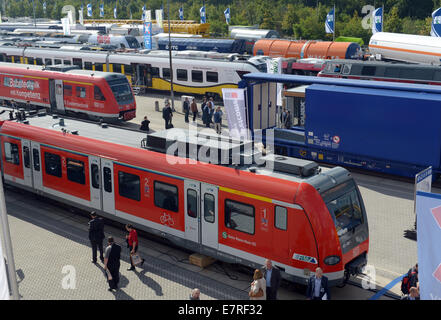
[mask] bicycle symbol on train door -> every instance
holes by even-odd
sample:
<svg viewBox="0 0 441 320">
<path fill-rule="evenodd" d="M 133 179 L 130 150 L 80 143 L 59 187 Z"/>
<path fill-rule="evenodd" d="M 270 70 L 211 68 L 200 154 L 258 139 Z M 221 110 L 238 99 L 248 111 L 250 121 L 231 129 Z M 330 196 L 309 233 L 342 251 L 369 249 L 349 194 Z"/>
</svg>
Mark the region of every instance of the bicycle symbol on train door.
<svg viewBox="0 0 441 320">
<path fill-rule="evenodd" d="M 174 226 L 174 221 L 170 214 L 168 214 L 165 212 L 163 212 L 163 214 L 160 218 L 160 220 L 161 224 L 166 225 L 170 227 Z"/>
</svg>

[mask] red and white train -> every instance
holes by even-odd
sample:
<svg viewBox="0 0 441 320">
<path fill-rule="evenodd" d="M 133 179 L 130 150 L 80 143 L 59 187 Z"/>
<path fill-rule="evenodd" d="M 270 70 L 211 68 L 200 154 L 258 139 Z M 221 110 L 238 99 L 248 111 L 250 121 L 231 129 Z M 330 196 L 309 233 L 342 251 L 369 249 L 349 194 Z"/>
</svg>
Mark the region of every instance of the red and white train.
<svg viewBox="0 0 441 320">
<path fill-rule="evenodd" d="M 220 260 L 259 268 L 268 257 L 287 280 L 305 284 L 311 273 L 320 265 L 332 286 L 342 283 L 347 275 L 359 272 L 366 263 L 369 244 L 368 222 L 362 198 L 354 179 L 347 170 L 340 167 L 315 172 L 308 177 L 280 171 L 271 171 L 255 166 L 223 166 L 200 162 L 139 148 L 139 142 L 145 134 L 113 128 L 100 128 L 93 124 L 70 120 L 66 122 L 67 129 L 77 129 L 79 134 L 61 133 L 50 117 L 29 118 L 30 125 L 5 120 L 0 126 L 2 172 L 6 183 L 88 210 L 95 210 L 105 217 L 125 223 L 130 222 L 140 229 L 162 236 L 179 245 L 214 257 Z M 303 161 L 290 158 L 280 157 L 288 161 Z M 112 130 L 105 133 L 98 130 Z"/>
<path fill-rule="evenodd" d="M 136 104 L 131 87 L 126 77 L 122 74 L 74 69 L 70 66 L 47 66 L 27 65 L 8 63 L 0 63 L 0 99 L 5 101 L 12 102 L 19 106 L 29 104 L 46 108 L 52 112 L 64 114 L 66 113 L 78 116 L 86 116 L 92 119 L 102 119 L 106 121 L 130 120 L 136 117 Z"/>
</svg>

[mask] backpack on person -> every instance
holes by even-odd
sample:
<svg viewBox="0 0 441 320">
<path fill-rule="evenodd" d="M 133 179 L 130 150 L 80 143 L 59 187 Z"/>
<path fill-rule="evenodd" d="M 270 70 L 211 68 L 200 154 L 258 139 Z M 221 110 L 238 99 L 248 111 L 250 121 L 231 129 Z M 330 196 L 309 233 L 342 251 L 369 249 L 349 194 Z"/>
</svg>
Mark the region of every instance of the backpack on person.
<svg viewBox="0 0 441 320">
<path fill-rule="evenodd" d="M 411 270 L 403 277 L 401 284 L 401 292 L 406 295 L 407 294 L 409 294 L 409 291 L 411 287 L 412 278 L 415 277 L 417 271 Z"/>
</svg>

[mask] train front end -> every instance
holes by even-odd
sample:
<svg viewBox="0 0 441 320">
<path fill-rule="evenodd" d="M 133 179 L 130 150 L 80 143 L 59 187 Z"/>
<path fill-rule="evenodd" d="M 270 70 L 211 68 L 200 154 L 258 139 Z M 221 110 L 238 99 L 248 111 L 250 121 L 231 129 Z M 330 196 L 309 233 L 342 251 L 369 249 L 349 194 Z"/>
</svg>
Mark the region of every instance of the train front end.
<svg viewBox="0 0 441 320">
<path fill-rule="evenodd" d="M 127 77 L 121 74 L 112 73 L 106 77 L 106 81 L 110 89 L 112 97 L 113 96 L 116 104 L 113 107 L 118 115 L 118 120 L 123 121 L 128 121 L 136 117 L 136 102 L 134 94 L 132 89 L 128 81 Z"/>
</svg>

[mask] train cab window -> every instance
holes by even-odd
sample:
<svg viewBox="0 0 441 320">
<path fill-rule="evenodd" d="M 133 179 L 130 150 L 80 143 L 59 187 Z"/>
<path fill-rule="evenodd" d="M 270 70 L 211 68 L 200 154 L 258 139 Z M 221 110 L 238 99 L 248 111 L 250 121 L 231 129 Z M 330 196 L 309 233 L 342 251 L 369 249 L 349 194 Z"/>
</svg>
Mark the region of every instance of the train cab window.
<svg viewBox="0 0 441 320">
<path fill-rule="evenodd" d="M 278 229 L 283 230 L 287 230 L 287 209 L 284 207 L 276 206 L 275 209 L 275 227 Z"/>
<path fill-rule="evenodd" d="M 196 191 L 192 189 L 188 189 L 187 192 L 187 215 L 193 218 L 197 218 L 198 216 L 198 200 L 197 193 Z"/>
<path fill-rule="evenodd" d="M 171 79 L 170 76 L 170 69 L 168 68 L 163 68 L 162 71 L 164 80 L 165 79 Z"/>
<path fill-rule="evenodd" d="M 82 59 L 77 58 L 73 58 L 73 65 L 75 65 L 79 67 L 81 70 L 82 66 Z"/>
<path fill-rule="evenodd" d="M 71 65 L 71 61 L 69 60 L 63 60 L 63 64 L 66 65 Z"/>
<path fill-rule="evenodd" d="M 94 99 L 100 101 L 105 101 L 105 98 L 101 90 L 98 86 L 94 86 Z"/>
<path fill-rule="evenodd" d="M 33 166 L 35 171 L 40 171 L 40 165 L 39 150 L 37 149 L 33 149 Z"/>
<path fill-rule="evenodd" d="M 36 58 L 35 61 L 36 59 L 36 64 L 39 65 L 43 65 L 43 59 L 41 58 Z"/>
<path fill-rule="evenodd" d="M 157 207 L 167 210 L 177 212 L 179 211 L 178 198 L 179 200 L 178 194 L 178 190 L 177 186 L 172 185 L 157 181 L 154 181 L 154 202 Z"/>
<path fill-rule="evenodd" d="M 138 201 L 140 201 L 140 176 L 129 173 L 120 171 L 119 170 L 118 175 L 119 195 L 126 198 Z"/>
<path fill-rule="evenodd" d="M 211 82 L 216 83 L 218 82 L 218 73 L 216 72 L 211 72 L 207 71 L 206 74 L 207 82 Z"/>
<path fill-rule="evenodd" d="M 62 60 L 60 59 L 54 59 L 54 63 L 55 65 L 62 64 Z"/>
<path fill-rule="evenodd" d="M 177 80 L 182 81 L 188 81 L 188 75 L 187 70 L 183 69 L 177 69 Z"/>
<path fill-rule="evenodd" d="M 84 69 L 88 70 L 92 70 L 92 63 L 90 62 L 84 62 Z"/>
<path fill-rule="evenodd" d="M 19 151 L 18 144 L 11 143 L 7 142 L 4 143 L 5 153 L 5 158 L 6 162 L 11 163 L 15 165 L 19 165 L 20 164 L 19 155 Z"/>
<path fill-rule="evenodd" d="M 48 58 L 46 58 L 45 61 L 45 65 L 52 65 L 52 59 Z"/>
<path fill-rule="evenodd" d="M 160 77 L 160 73 L 159 68 L 155 67 L 152 67 L 151 70 L 151 76 L 154 77 L 158 78 Z"/>
<path fill-rule="evenodd" d="M 106 167 L 103 170 L 103 178 L 104 190 L 109 193 L 113 192 L 112 191 L 112 172 L 110 168 Z"/>
<path fill-rule="evenodd" d="M 85 175 L 84 162 L 82 161 L 77 160 L 69 158 L 67 158 L 67 176 L 69 181 L 75 182 L 81 184 L 85 185 Z"/>
<path fill-rule="evenodd" d="M 121 64 L 115 64 L 117 63 L 113 64 L 113 72 L 118 73 L 122 73 L 122 71 Z"/>
<path fill-rule="evenodd" d="M 201 71 L 193 70 L 192 73 L 192 82 L 197 82 L 202 83 L 203 81 L 203 72 Z"/>
<path fill-rule="evenodd" d="M 23 146 L 23 152 L 24 164 L 26 168 L 30 168 L 30 151 L 28 146 Z"/>
<path fill-rule="evenodd" d="M 72 96 L 72 86 L 70 85 L 64 85 L 64 96 Z"/>
<path fill-rule="evenodd" d="M 91 173 L 92 187 L 96 189 L 99 189 L 100 185 L 100 179 L 99 168 L 97 164 L 92 164 L 91 167 Z"/>
<path fill-rule="evenodd" d="M 225 227 L 250 234 L 254 234 L 255 230 L 255 210 L 253 206 L 246 204 L 227 199 L 225 202 Z"/>
<path fill-rule="evenodd" d="M 95 63 L 95 71 L 103 71 L 103 64 L 101 63 Z"/>
<path fill-rule="evenodd" d="M 44 153 L 45 161 L 45 169 L 47 174 L 58 177 L 62 178 L 62 173 L 61 158 L 60 156 L 52 153 L 46 152 Z"/>
<path fill-rule="evenodd" d="M 84 87 L 78 87 L 80 86 L 76 87 L 76 96 L 82 98 L 86 98 L 86 88 Z"/>
<path fill-rule="evenodd" d="M 206 222 L 213 223 L 215 222 L 215 199 L 213 195 L 211 194 L 205 194 L 204 197 L 204 218 Z"/>
</svg>

